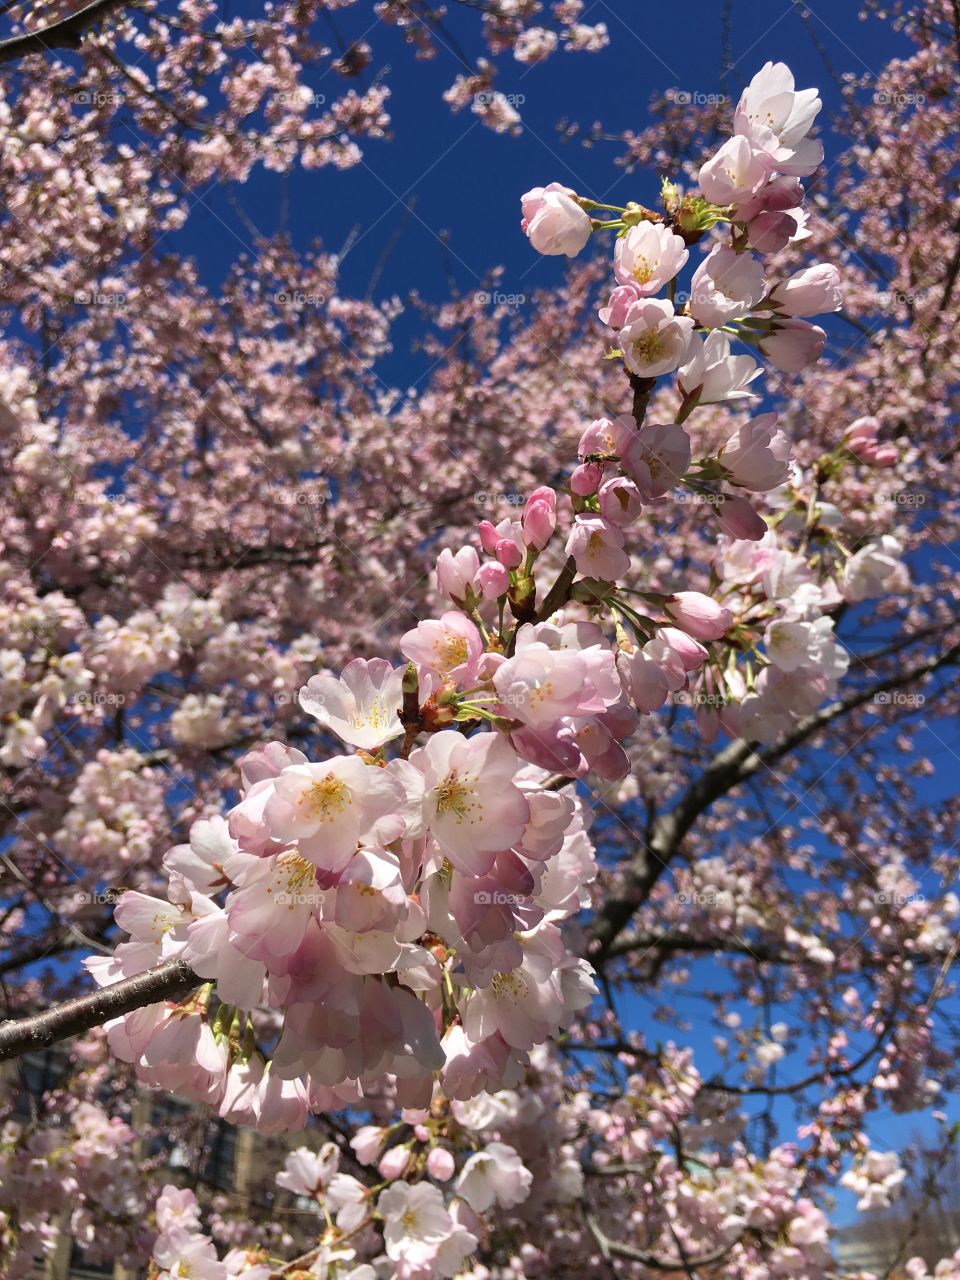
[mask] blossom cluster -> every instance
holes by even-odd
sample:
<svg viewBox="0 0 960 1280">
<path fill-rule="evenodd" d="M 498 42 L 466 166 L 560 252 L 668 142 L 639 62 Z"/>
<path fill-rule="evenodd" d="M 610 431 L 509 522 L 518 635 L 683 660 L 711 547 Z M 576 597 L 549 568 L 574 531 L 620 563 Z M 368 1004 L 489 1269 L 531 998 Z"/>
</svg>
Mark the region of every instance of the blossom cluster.
<svg viewBox="0 0 960 1280">
<path fill-rule="evenodd" d="M 806 562 L 782 553 L 747 499 L 725 491 L 770 492 L 789 476 L 790 448 L 772 413 L 747 421 L 691 471 L 691 438 L 682 420 L 702 403 L 741 399 L 757 371 L 751 358 L 730 355 L 728 337 L 757 306 L 794 313 L 839 304 L 833 269 L 768 288 L 748 247 L 754 224 L 743 203 L 816 166 L 816 150 L 803 141 L 817 108 L 816 94 L 795 94 L 786 68 L 767 68 L 749 85 L 737 114 L 737 135 L 702 171 L 707 192 L 718 193 L 708 176 L 745 166 L 724 206 L 666 191 L 664 218 L 622 210 L 615 256 L 619 290 L 606 309 L 621 331 L 621 351 L 634 384 L 679 367 L 682 404 L 673 424 L 645 425 L 642 409 L 588 426 L 566 488 L 538 487 L 517 519 L 479 524 L 479 545 L 442 550 L 436 565 L 437 586 L 455 607 L 420 622 L 400 639 L 405 670 L 376 657 L 316 675 L 299 691 L 299 707 L 355 753 L 312 759 L 295 747 L 273 743 L 250 752 L 241 764 L 242 797 L 227 816 L 195 823 L 189 844 L 166 855 L 169 901 L 128 891 L 115 916 L 132 940 L 88 965 L 102 983 L 179 955 L 205 982 L 186 1003 L 142 1009 L 109 1027 L 111 1045 L 147 1081 L 216 1105 L 222 1116 L 272 1129 L 298 1127 L 309 1111 L 345 1105 L 385 1077 L 395 1077 L 402 1106 L 429 1106 L 436 1079 L 448 1099 L 463 1099 L 518 1080 L 531 1050 L 566 1025 L 596 992 L 588 962 L 569 951 L 560 925 L 581 908 L 596 868 L 574 779 L 624 777 L 630 766 L 623 745 L 639 719 L 681 691 L 710 702 L 738 693 L 736 713 L 712 718 L 727 729 L 785 727 L 776 716 L 815 706 L 845 668 L 826 612 L 835 600 L 809 578 Z M 628 532 L 641 510 L 681 484 L 719 496 L 720 522 L 732 538 L 723 554 L 723 599 L 689 588 L 665 593 L 627 586 L 633 572 Z M 554 186 L 523 197 L 526 231 L 539 247 L 567 252 L 573 227 L 595 225 L 572 196 Z M 732 245 L 716 245 L 694 278 L 694 301 L 681 312 L 653 295 L 674 282 L 692 241 L 723 220 L 732 226 Z M 218 708 L 196 700 L 180 709 L 175 733 L 216 735 Z M 740 678 L 732 659 L 762 637 L 768 657 L 758 680 Z M 769 606 L 751 613 L 754 583 L 764 577 L 761 601 L 787 600 L 771 622 Z M 780 142 L 751 121 L 771 114 L 774 89 Z M 544 581 L 562 541 L 565 560 L 550 589 Z"/>
</svg>

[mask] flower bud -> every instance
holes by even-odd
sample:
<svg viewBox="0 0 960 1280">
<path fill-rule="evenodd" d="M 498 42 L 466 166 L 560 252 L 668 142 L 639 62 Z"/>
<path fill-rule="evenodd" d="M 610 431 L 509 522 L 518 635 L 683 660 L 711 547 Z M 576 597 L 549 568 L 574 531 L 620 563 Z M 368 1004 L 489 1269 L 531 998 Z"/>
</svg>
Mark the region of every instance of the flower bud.
<svg viewBox="0 0 960 1280">
<path fill-rule="evenodd" d="M 410 1149 L 404 1146 L 394 1146 L 386 1151 L 381 1158 L 378 1165 L 378 1171 L 383 1178 L 389 1180 L 401 1179 L 409 1166 L 411 1158 Z"/>
<path fill-rule="evenodd" d="M 596 492 L 602 480 L 603 474 L 603 467 L 598 463 L 590 462 L 581 464 L 571 474 L 570 483 L 571 491 L 581 497 L 590 496 Z"/>
<path fill-rule="evenodd" d="M 455 1163 L 453 1155 L 445 1148 L 433 1147 L 427 1157 L 426 1168 L 429 1175 L 438 1182 L 448 1182 L 455 1170 Z"/>
<path fill-rule="evenodd" d="M 703 593 L 692 591 L 684 591 L 675 594 L 666 601 L 665 612 L 689 635 L 701 640 L 719 640 L 731 626 L 733 619 L 731 611 Z"/>
<path fill-rule="evenodd" d="M 523 536 L 528 546 L 540 552 L 550 540 L 556 527 L 556 492 L 547 486 L 540 486 L 530 495 L 525 506 L 522 518 Z"/>
<path fill-rule="evenodd" d="M 477 576 L 477 583 L 485 599 L 495 599 L 507 593 L 510 585 L 509 571 L 501 562 L 486 562 L 479 570 Z"/>
<path fill-rule="evenodd" d="M 499 539 L 495 548 L 495 555 L 500 564 L 508 569 L 517 567 L 523 562 L 523 552 L 512 539 Z"/>
<path fill-rule="evenodd" d="M 494 555 L 497 543 L 501 538 L 496 528 L 491 521 L 485 519 L 479 523 L 478 529 L 482 547 L 485 553 L 489 555 Z"/>
</svg>

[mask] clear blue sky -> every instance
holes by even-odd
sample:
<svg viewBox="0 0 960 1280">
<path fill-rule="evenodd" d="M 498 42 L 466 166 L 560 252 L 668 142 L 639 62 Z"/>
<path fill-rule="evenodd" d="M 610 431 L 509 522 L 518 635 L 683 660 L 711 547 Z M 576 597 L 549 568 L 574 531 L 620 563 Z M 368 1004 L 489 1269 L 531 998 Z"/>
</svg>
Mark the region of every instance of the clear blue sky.
<svg viewBox="0 0 960 1280">
<path fill-rule="evenodd" d="M 441 98 L 460 68 L 453 51 L 441 47 L 438 59 L 416 63 L 396 31 L 377 22 L 369 2 L 335 15 L 345 39 L 365 38 L 372 46 L 373 69 L 389 65 L 394 141 L 365 143 L 363 163 L 350 171 L 296 169 L 287 178 L 257 170 L 249 183 L 232 189 L 256 227 L 266 235 L 285 225 L 299 249 L 318 236 L 329 250 L 339 250 L 357 224 L 360 233 L 344 264 L 344 290 L 363 296 L 391 235 L 406 221 L 376 287 L 375 296 L 407 295 L 412 288 L 437 301 L 447 295 L 446 269 L 438 232 L 450 232 L 450 263 L 461 290 L 477 287 L 493 265 L 504 265 L 503 291 L 527 294 L 558 279 L 563 265 L 532 253 L 519 230 L 518 196 L 527 188 L 556 179 L 603 199 L 656 199 L 656 179 L 639 171 L 629 175 L 612 163 L 620 148 L 604 142 L 589 150 L 578 141 L 562 142 L 556 126 L 562 117 L 588 130 L 597 121 L 610 133 L 644 126 L 650 94 L 672 87 L 706 95 L 721 91 L 722 0 L 688 0 L 684 5 L 652 6 L 637 0 L 587 2 L 582 21 L 607 23 L 611 47 L 598 54 L 557 52 L 543 64 L 531 68 L 504 58 L 496 88 L 522 97 L 523 133 L 517 137 L 493 134 L 467 109 L 454 116 Z M 732 68 L 728 90 L 734 97 L 766 59 L 788 61 L 800 86 L 819 85 L 825 102 L 824 127 L 840 98 L 810 29 L 836 72 L 872 73 L 905 47 L 885 23 L 858 20 L 858 0 L 814 0 L 806 26 L 793 0 L 732 0 L 730 34 Z M 237 254 L 252 248 L 250 233 L 217 186 L 202 191 L 184 232 L 170 242 L 201 257 L 203 275 L 217 281 Z M 469 56 L 481 54 L 477 12 L 453 2 L 447 26 Z M 388 368 L 401 387 L 417 374 L 402 346 Z M 331 100 L 347 84 L 333 72 L 313 78 L 311 87 Z M 840 146 L 826 133 L 827 163 Z"/>
</svg>

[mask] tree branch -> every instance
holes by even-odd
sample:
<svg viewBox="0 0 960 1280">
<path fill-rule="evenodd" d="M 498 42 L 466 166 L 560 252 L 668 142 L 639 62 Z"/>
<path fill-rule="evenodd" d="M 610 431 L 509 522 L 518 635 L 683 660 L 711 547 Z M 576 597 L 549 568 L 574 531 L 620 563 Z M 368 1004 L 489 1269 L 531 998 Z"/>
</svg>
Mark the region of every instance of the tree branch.
<svg viewBox="0 0 960 1280">
<path fill-rule="evenodd" d="M 172 959 L 152 969 L 110 985 L 89 995 L 74 998 L 43 1012 L 0 1023 L 0 1061 L 16 1058 L 27 1052 L 45 1048 L 64 1039 L 80 1034 L 121 1015 L 146 1006 L 182 996 L 199 986 L 202 980 L 182 960 Z"/>
<path fill-rule="evenodd" d="M 698 819 L 715 801 L 764 768 L 768 768 L 836 720 L 872 701 L 877 694 L 909 685 L 960 659 L 959 642 L 934 658 L 899 675 L 894 674 L 877 681 L 799 721 L 795 729 L 770 749 L 762 751 L 757 746 L 738 738 L 722 750 L 684 792 L 675 806 L 656 821 L 651 839 L 639 848 L 626 865 L 624 886 L 618 896 L 604 903 L 592 923 L 588 956 L 594 964 L 601 964 L 608 955 L 615 940 L 627 925 L 637 909 L 647 901 L 650 891 L 678 851 L 684 838 Z"/>
<path fill-rule="evenodd" d="M 73 14 L 37 31 L 27 33 L 0 42 L 0 64 L 18 60 L 30 54 L 47 52 L 58 49 L 76 50 L 80 48 L 84 36 L 88 29 L 100 19 L 107 16 L 114 10 L 123 6 L 129 0 L 94 0 L 91 4 Z"/>
</svg>

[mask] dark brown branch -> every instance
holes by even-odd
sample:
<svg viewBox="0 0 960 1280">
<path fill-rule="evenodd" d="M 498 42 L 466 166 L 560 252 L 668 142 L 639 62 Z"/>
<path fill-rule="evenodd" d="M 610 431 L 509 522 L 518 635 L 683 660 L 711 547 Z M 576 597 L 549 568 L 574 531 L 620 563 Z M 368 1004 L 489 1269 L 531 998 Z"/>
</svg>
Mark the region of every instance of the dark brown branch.
<svg viewBox="0 0 960 1280">
<path fill-rule="evenodd" d="M 129 0 L 95 0 L 90 4 L 73 14 L 37 31 L 27 33 L 0 42 L 0 64 L 15 61 L 30 54 L 47 52 L 58 49 L 75 50 L 80 48 L 84 35 L 91 26 L 125 4 Z"/>
<path fill-rule="evenodd" d="M 43 1012 L 0 1023 L 0 1061 L 16 1058 L 27 1052 L 46 1048 L 59 1041 L 78 1035 L 121 1015 L 162 1001 L 181 997 L 200 985 L 201 981 L 183 960 L 174 959 L 135 976 L 110 985 L 89 995 L 74 998 Z"/>
</svg>

